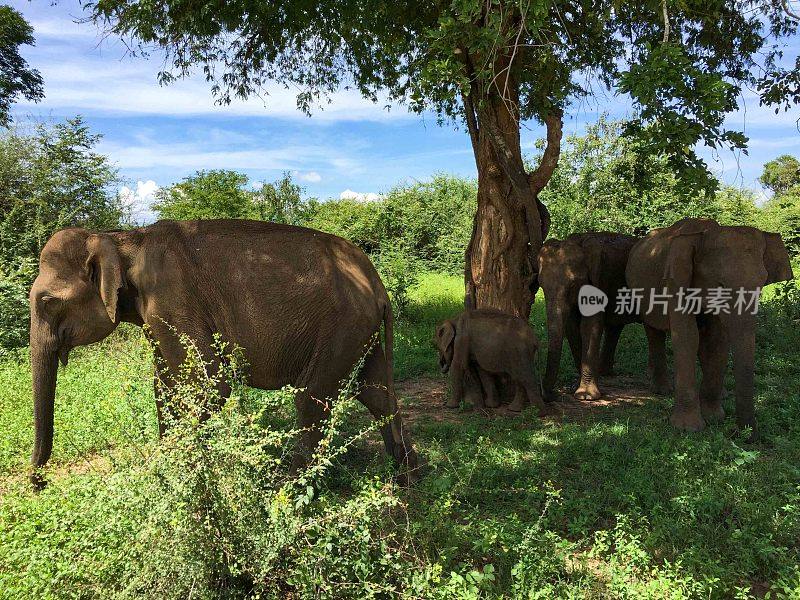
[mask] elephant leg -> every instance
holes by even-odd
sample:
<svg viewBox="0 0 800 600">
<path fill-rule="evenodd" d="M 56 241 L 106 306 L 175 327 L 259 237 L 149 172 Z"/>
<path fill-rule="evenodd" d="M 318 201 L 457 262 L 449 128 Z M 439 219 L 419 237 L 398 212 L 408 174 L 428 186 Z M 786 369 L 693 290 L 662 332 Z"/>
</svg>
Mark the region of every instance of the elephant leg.
<svg viewBox="0 0 800 600">
<path fill-rule="evenodd" d="M 599 374 L 602 376 L 612 376 L 616 350 L 623 327 L 622 325 L 607 325 L 604 334 L 600 361 Z"/>
<path fill-rule="evenodd" d="M 514 397 L 512 401 L 508 406 L 508 409 L 513 412 L 521 412 L 525 407 L 526 395 L 527 393 L 524 386 L 517 382 L 513 383 L 514 390 Z"/>
<path fill-rule="evenodd" d="M 564 328 L 570 317 L 568 308 L 559 298 L 548 298 L 547 305 L 547 327 L 548 343 L 546 371 L 543 380 L 543 386 L 546 397 L 551 401 L 556 399 L 555 386 L 559 371 L 563 344 Z"/>
<path fill-rule="evenodd" d="M 480 368 L 471 361 L 465 371 L 464 396 L 465 401 L 476 408 L 484 408 L 487 406 L 497 406 L 492 402 L 496 402 L 495 397 L 492 390 L 487 389 L 484 379 L 480 373 Z M 491 398 L 489 394 L 493 394 Z"/>
<path fill-rule="evenodd" d="M 294 399 L 296 409 L 298 425 L 301 430 L 299 442 L 294 454 L 291 467 L 292 472 L 296 472 L 308 466 L 324 434 L 324 427 L 330 417 L 331 403 L 338 394 L 338 384 L 340 379 L 327 375 L 308 383 L 297 392 Z"/>
<path fill-rule="evenodd" d="M 577 375 L 574 386 L 577 388 L 580 384 L 582 343 L 580 327 L 580 317 L 570 313 L 565 319 L 565 329 L 569 346 L 573 360 L 573 364 Z"/>
<path fill-rule="evenodd" d="M 154 353 L 154 396 L 156 404 L 159 433 L 159 437 L 163 437 L 167 430 L 169 423 L 173 421 L 177 418 L 177 414 L 172 404 L 169 400 L 167 390 L 172 388 L 174 384 L 169 374 L 169 370 L 163 367 L 163 359 L 157 349 Z"/>
<path fill-rule="evenodd" d="M 733 352 L 733 362 L 735 382 L 736 412 L 736 418 L 737 426 L 741 429 L 750 428 L 752 432 L 749 441 L 756 441 L 759 437 L 754 410 L 754 373 L 755 351 L 755 335 L 756 323 L 754 315 L 730 315 L 728 329 L 729 337 Z"/>
<path fill-rule="evenodd" d="M 582 357 L 580 374 L 581 378 L 579 387 L 574 392 L 575 398 L 583 400 L 596 400 L 602 397 L 596 380 L 600 351 L 601 340 L 603 331 L 603 314 L 599 314 L 589 317 L 582 318 L 580 327 L 582 343 Z"/>
<path fill-rule="evenodd" d="M 213 336 L 197 327 L 194 331 L 185 331 L 191 343 L 188 348 L 184 347 L 171 329 L 164 327 L 159 328 L 151 327 L 150 341 L 154 344 L 154 395 L 156 403 L 160 437 L 165 434 L 171 423 L 187 412 L 194 412 L 201 423 L 206 421 L 214 411 L 219 410 L 231 393 L 231 385 L 221 374 L 222 362 L 224 358 L 216 355 L 213 349 Z M 187 351 L 199 355 L 191 358 L 192 369 L 187 377 L 194 382 L 199 378 L 204 386 L 209 377 L 215 380 L 214 385 L 215 394 L 206 394 L 202 403 L 188 406 L 172 397 L 172 391 L 177 383 L 176 374 L 180 373 L 187 358 Z"/>
<path fill-rule="evenodd" d="M 329 419 L 332 402 L 338 397 L 341 384 L 348 376 L 359 359 L 358 355 L 345 352 L 337 355 L 332 349 L 346 347 L 341 340 L 327 338 L 319 341 L 314 349 L 311 360 L 304 368 L 293 387 L 299 390 L 294 397 L 298 424 L 301 429 L 299 443 L 293 456 L 292 471 L 295 472 L 306 467 L 313 457 L 318 445 L 324 434 L 325 425 Z"/>
<path fill-rule="evenodd" d="M 495 408 L 499 406 L 500 404 L 497 393 L 497 389 L 494 376 L 478 366 L 476 370 L 482 386 L 485 397 L 485 407 Z"/>
<path fill-rule="evenodd" d="M 397 466 L 402 466 L 409 475 L 417 468 L 416 454 L 413 449 L 409 433 L 404 427 L 397 405 L 396 399 L 391 397 L 387 384 L 387 377 L 385 357 L 383 347 L 377 346 L 366 360 L 361 375 L 362 386 L 358 394 L 358 399 L 370 412 L 375 419 L 381 423 L 380 428 L 386 451 Z"/>
<path fill-rule="evenodd" d="M 696 365 L 698 357 L 699 343 L 699 334 L 696 317 L 692 315 L 683 314 L 677 311 L 671 311 L 670 321 L 675 367 L 675 397 L 674 406 L 670 420 L 676 428 L 688 431 L 700 431 L 706 426 L 700 408 L 696 380 Z"/>
<path fill-rule="evenodd" d="M 672 391 L 673 387 L 669 376 L 669 372 L 667 367 L 666 348 L 666 332 L 652 327 L 646 324 L 644 325 L 648 343 L 648 369 L 650 376 L 650 386 L 653 393 L 660 395 L 669 395 Z"/>
<path fill-rule="evenodd" d="M 723 326 L 718 317 L 709 316 L 708 322 L 700 331 L 699 356 L 702 372 L 702 379 L 700 389 L 700 402 L 701 412 L 706 422 L 717 422 L 724 419 L 725 413 L 722 405 L 724 381 L 724 377 L 727 366 L 729 350 L 728 340 Z"/>
<path fill-rule="evenodd" d="M 517 383 L 518 397 L 523 390 L 528 401 L 533 405 L 537 407 L 539 416 L 545 416 L 551 414 L 551 409 L 544 404 L 535 375 L 532 373 L 523 373 Z"/>
</svg>

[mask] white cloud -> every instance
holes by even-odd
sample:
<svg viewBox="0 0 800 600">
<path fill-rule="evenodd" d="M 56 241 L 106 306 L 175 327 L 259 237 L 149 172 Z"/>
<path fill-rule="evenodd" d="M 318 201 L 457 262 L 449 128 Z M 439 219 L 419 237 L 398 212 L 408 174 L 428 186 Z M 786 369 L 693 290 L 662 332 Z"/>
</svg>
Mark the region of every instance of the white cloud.
<svg viewBox="0 0 800 600">
<path fill-rule="evenodd" d="M 372 202 L 376 201 L 380 199 L 380 195 L 376 193 L 369 192 L 365 193 L 356 192 L 350 189 L 346 189 L 340 193 L 339 198 L 343 200 L 349 199 L 354 200 L 358 202 Z"/>
<path fill-rule="evenodd" d="M 119 191 L 119 196 L 122 201 L 125 208 L 130 214 L 131 218 L 135 223 L 144 224 L 150 223 L 156 220 L 156 216 L 151 207 L 155 199 L 155 194 L 160 188 L 155 181 L 151 180 L 143 181 L 137 181 L 135 191 L 127 186 L 123 186 Z"/>
<path fill-rule="evenodd" d="M 316 183 L 321 182 L 322 178 L 318 172 L 314 171 L 302 172 L 298 171 L 294 171 L 293 175 L 302 181 L 312 183 Z"/>
<path fill-rule="evenodd" d="M 163 58 L 156 50 L 150 59 L 130 57 L 118 41 L 96 41 L 93 30 L 80 36 L 74 28 L 80 26 L 65 20 L 64 25 L 74 32 L 65 39 L 45 36 L 30 52 L 30 61 L 41 73 L 45 82 L 45 98 L 39 105 L 23 99 L 18 104 L 17 110 L 38 111 L 45 113 L 51 111 L 122 115 L 196 116 L 200 115 L 262 117 L 274 117 L 304 121 L 310 125 L 344 121 L 381 121 L 418 118 L 396 104 L 389 112 L 384 108 L 388 103 L 384 97 L 374 104 L 353 90 L 342 90 L 330 96 L 330 103 L 323 100 L 319 106 L 312 107 L 313 119 L 309 120 L 297 107 L 296 97 L 299 90 L 274 82 L 268 85 L 259 97 L 251 96 L 247 101 L 235 100 L 229 105 L 223 106 L 216 104 L 208 83 L 200 74 L 164 86 L 159 85 L 156 74 L 164 67 Z M 57 28 L 58 21 L 40 22 L 40 30 L 50 33 Z"/>
<path fill-rule="evenodd" d="M 121 169 L 132 170 L 168 169 L 182 173 L 211 168 L 244 171 L 292 171 L 302 175 L 304 181 L 315 182 L 323 180 L 317 169 L 339 169 L 341 160 L 334 157 L 334 148 L 324 143 L 303 143 L 290 140 L 285 145 L 273 144 L 266 146 L 245 147 L 243 142 L 234 143 L 232 147 L 227 144 L 210 142 L 203 139 L 174 142 L 163 142 L 158 140 L 158 135 L 140 133 L 135 140 L 137 144 L 103 141 L 98 147 L 101 152 L 111 157 Z M 357 160 L 347 162 L 352 170 Z M 309 165 L 316 169 L 305 171 Z"/>
</svg>

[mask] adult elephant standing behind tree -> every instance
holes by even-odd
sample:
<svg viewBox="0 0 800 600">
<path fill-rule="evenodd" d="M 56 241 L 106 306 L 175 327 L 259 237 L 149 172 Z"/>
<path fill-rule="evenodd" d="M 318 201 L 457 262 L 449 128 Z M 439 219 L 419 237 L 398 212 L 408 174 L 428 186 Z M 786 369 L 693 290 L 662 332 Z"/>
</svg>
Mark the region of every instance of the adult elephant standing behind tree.
<svg viewBox="0 0 800 600">
<path fill-rule="evenodd" d="M 56 233 L 42 249 L 39 274 L 31 290 L 31 345 L 35 423 L 32 482 L 38 487 L 44 483 L 38 471 L 50 457 L 53 440 L 53 417 L 58 359 L 66 364 L 70 349 L 106 338 L 121 321 L 148 326 L 156 346 L 156 368 L 168 367 L 159 377 L 169 387 L 170 372 L 177 372 L 186 354 L 177 335 L 188 334 L 206 360 L 214 362 L 212 347 L 215 333 L 242 348 L 249 365 L 249 384 L 267 390 L 292 385 L 300 390 L 295 399 L 299 423 L 304 430 L 296 466 L 302 465 L 321 438 L 320 426 L 329 414 L 328 402 L 362 356 L 369 350 L 361 373 L 359 399 L 377 419 L 384 419 L 381 430 L 388 454 L 411 470 L 417 459 L 401 422 L 392 385 L 392 315 L 388 295 L 373 265 L 362 251 L 343 239 L 306 228 L 243 220 L 213 220 L 209 221 L 162 221 L 148 227 L 121 232 L 93 233 L 83 229 L 67 229 Z M 384 346 L 370 345 L 384 323 Z M 223 398 L 230 390 L 220 389 Z"/>
<path fill-rule="evenodd" d="M 546 298 L 548 341 L 547 369 L 543 382 L 544 393 L 552 399 L 561 359 L 564 333 L 567 337 L 579 377 L 578 387 L 574 392 L 575 398 L 597 400 L 602 396 L 598 384 L 598 375 L 611 375 L 618 340 L 624 326 L 634 321 L 634 317 L 616 314 L 614 309 L 618 292 L 625 284 L 625 271 L 629 252 L 638 239 L 624 234 L 605 232 L 588 232 L 569 236 L 564 240 L 548 240 L 539 252 L 539 272 L 538 279 Z M 609 305 L 591 316 L 581 316 L 579 304 L 579 293 L 584 285 L 591 285 L 601 290 L 609 300 Z"/>
<path fill-rule="evenodd" d="M 650 365 L 654 379 L 664 379 L 666 372 L 665 335 L 671 333 L 675 366 L 675 400 L 671 421 L 674 426 L 688 431 L 700 431 L 707 421 L 716 421 L 725 417 L 722 405 L 723 385 L 729 352 L 733 349 L 737 424 L 742 428 L 749 427 L 757 437 L 753 403 L 756 315 L 758 294 L 763 286 L 793 278 L 788 255 L 780 235 L 742 226 L 721 226 L 713 220 L 686 218 L 669 227 L 652 231 L 631 249 L 626 270 L 626 280 L 631 291 L 642 290 L 641 311 L 650 347 Z M 699 356 L 703 377 L 698 393 L 696 381 L 696 362 Z"/>
</svg>

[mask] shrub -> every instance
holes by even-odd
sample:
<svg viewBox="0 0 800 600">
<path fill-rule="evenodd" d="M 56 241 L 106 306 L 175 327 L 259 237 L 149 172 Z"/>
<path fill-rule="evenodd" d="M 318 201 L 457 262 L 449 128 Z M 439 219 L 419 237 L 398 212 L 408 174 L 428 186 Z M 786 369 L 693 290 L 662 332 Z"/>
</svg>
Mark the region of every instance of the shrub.
<svg viewBox="0 0 800 600">
<path fill-rule="evenodd" d="M 384 284 L 390 296 L 395 317 L 399 317 L 405 314 L 410 302 L 410 292 L 419 284 L 419 261 L 406 249 L 400 247 L 396 248 L 387 248 L 375 257 L 375 263 Z"/>
<path fill-rule="evenodd" d="M 309 205 L 304 226 L 327 232 L 344 238 L 354 243 L 367 253 L 372 254 L 378 251 L 382 241 L 382 233 L 379 227 L 380 214 L 383 206 L 381 202 L 361 202 L 350 199 L 342 199 L 323 202 L 311 201 Z"/>
<path fill-rule="evenodd" d="M 784 318 L 800 326 L 800 280 L 796 277 L 788 281 L 775 284 L 774 298 L 773 301 Z M 800 265 L 794 265 L 794 272 L 797 273 L 800 269 Z"/>
<path fill-rule="evenodd" d="M 29 313 L 29 305 L 28 294 L 31 282 L 35 276 L 36 270 L 35 265 L 32 260 L 22 260 L 16 265 L 9 265 L 7 273 L 0 263 L 0 358 L 11 349 L 26 346 L 28 341 Z"/>
<path fill-rule="evenodd" d="M 41 248 L 54 231 L 66 227 L 75 226 L 96 229 L 108 229 L 118 227 L 125 214 L 115 188 L 119 180 L 116 172 L 106 157 L 94 151 L 101 137 L 91 133 L 80 116 L 54 125 L 38 124 L 30 131 L 11 129 L 0 137 L 0 348 L 10 348 L 24 345 L 28 335 L 27 294 L 36 272 L 36 264 Z"/>
<path fill-rule="evenodd" d="M 0 567 L 0 597 L 100 597 L 207 598 L 283 597 L 358 598 L 398 595 L 421 570 L 401 528 L 395 524 L 394 514 L 405 510 L 392 484 L 380 478 L 352 481 L 353 488 L 340 494 L 329 488 L 329 474 L 350 446 L 375 426 L 345 435 L 342 427 L 355 405 L 353 376 L 335 401 L 319 447 L 307 467 L 294 474 L 290 469 L 291 448 L 300 430 L 281 422 L 291 411 L 294 389 L 267 394 L 242 386 L 245 369 L 240 353 L 217 340 L 215 366 L 201 356 L 189 339 L 181 337 L 187 356 L 164 400 L 171 427 L 157 446 L 140 446 L 115 454 L 113 471 L 105 475 L 56 480 L 38 497 L 21 496 L 0 508 Z M 232 393 L 224 408 L 203 420 L 205 408 L 220 403 L 219 389 L 230 385 Z"/>
<path fill-rule="evenodd" d="M 171 186 L 158 190 L 157 199 L 152 207 L 162 219 L 189 220 L 193 219 L 238 218 L 250 218 L 253 214 L 254 207 L 252 195 L 247 188 L 249 179 L 246 175 L 230 170 L 212 170 L 208 171 L 200 171 Z"/>
<path fill-rule="evenodd" d="M 477 181 L 444 174 L 436 174 L 428 181 L 396 186 L 386 194 L 381 214 L 380 233 L 381 244 L 387 246 L 401 245 L 427 269 L 453 274 L 464 272 L 464 252 L 471 236 L 473 219 L 477 206 Z"/>
</svg>

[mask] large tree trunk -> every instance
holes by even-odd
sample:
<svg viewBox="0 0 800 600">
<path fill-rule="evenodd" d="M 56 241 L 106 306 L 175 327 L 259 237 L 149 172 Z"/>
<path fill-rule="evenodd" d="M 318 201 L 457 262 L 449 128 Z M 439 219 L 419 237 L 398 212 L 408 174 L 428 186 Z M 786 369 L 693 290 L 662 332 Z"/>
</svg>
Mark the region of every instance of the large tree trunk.
<svg viewBox="0 0 800 600">
<path fill-rule="evenodd" d="M 528 319 L 536 288 L 537 255 L 549 228 L 549 216 L 537 196 L 549 179 L 558 161 L 562 128 L 560 111 L 553 109 L 544 119 L 547 129 L 547 145 L 539 166 L 532 174 L 525 171 L 520 144 L 520 126 L 516 111 L 518 97 L 512 81 L 505 98 L 498 93 L 480 95 L 476 87 L 463 98 L 466 119 L 475 155 L 478 172 L 478 206 L 471 239 L 465 255 L 465 303 L 467 308 L 493 308 Z"/>
</svg>

